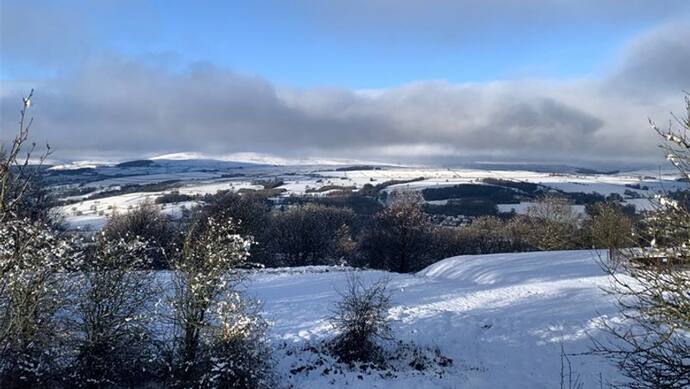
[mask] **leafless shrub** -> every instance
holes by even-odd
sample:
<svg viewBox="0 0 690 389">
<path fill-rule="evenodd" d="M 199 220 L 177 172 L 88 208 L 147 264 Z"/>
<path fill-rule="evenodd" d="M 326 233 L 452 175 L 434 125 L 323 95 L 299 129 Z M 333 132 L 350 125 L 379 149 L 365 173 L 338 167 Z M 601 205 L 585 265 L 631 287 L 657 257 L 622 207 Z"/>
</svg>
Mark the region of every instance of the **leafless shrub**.
<svg viewBox="0 0 690 389">
<path fill-rule="evenodd" d="M 391 307 L 390 296 L 388 289 L 388 279 L 382 279 L 366 286 L 356 274 L 350 273 L 347 279 L 346 289 L 341 294 L 341 300 L 337 303 L 333 316 L 329 319 L 338 334 L 332 345 L 333 352 L 339 359 L 345 362 L 368 362 L 380 357 L 379 347 L 375 341 L 391 339 L 391 330 L 388 317 L 388 311 Z"/>
<path fill-rule="evenodd" d="M 560 359 L 561 364 L 560 371 L 560 389 L 584 389 L 584 384 L 581 380 L 580 375 L 575 372 L 572 366 L 572 363 L 569 356 L 565 351 L 563 344 L 561 342 Z"/>
</svg>

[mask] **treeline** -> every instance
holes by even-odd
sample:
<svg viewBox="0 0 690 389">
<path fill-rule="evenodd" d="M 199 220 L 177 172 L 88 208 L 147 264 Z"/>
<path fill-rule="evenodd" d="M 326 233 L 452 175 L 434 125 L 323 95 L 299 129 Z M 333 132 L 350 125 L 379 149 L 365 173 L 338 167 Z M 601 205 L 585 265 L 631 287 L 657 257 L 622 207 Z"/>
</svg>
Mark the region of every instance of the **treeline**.
<svg viewBox="0 0 690 389">
<path fill-rule="evenodd" d="M 470 224 L 458 227 L 439 226 L 431 222 L 424 202 L 417 192 L 392 192 L 385 207 L 373 199 L 361 198 L 355 202 L 339 197 L 290 197 L 278 208 L 265 197 L 253 192 L 239 193 L 224 191 L 203 197 L 202 204 L 188 212 L 179 220 L 171 220 L 161 214 L 155 205 L 147 203 L 126 213 L 111 217 L 104 228 L 104 235 L 119 236 L 128 233 L 141 236 L 160 245 L 162 251 L 168 252 L 178 245 L 182 231 L 197 220 L 220 218 L 237 221 L 239 233 L 252 237 L 255 243 L 250 250 L 253 262 L 270 267 L 344 264 L 400 272 L 416 271 L 444 258 L 458 255 L 547 250 L 621 247 L 623 237 L 631 233 L 636 219 L 634 208 L 623 206 L 616 202 L 605 202 L 588 205 L 584 215 L 577 213 L 567 199 L 554 195 L 541 196 L 523 215 L 514 214 L 507 217 L 483 216 L 474 218 Z M 166 269 L 170 266 L 160 255 L 156 255 L 153 264 L 156 269 Z"/>
<path fill-rule="evenodd" d="M 523 202 L 534 202 L 544 197 L 556 195 L 575 205 L 593 205 L 597 203 L 607 202 L 612 203 L 621 202 L 625 199 L 619 193 L 613 193 L 606 196 L 596 192 L 589 193 L 579 192 L 565 192 L 539 184 L 526 182 L 492 178 L 483 178 L 481 184 L 477 183 L 458 184 L 451 186 L 434 187 L 426 188 L 421 191 L 424 200 L 442 203 L 427 203 L 424 211 L 430 214 L 452 216 L 461 215 L 473 217 L 480 216 L 500 216 L 498 204 L 519 204 Z M 641 198 L 640 193 L 628 189 L 625 193 L 627 198 Z"/>
</svg>

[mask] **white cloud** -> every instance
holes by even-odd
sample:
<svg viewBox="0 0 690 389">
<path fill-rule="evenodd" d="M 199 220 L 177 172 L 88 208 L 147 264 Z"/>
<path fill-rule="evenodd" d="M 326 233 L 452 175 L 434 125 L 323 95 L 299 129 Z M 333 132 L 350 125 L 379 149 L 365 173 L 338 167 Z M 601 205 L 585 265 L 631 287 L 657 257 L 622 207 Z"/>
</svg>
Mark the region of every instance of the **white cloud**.
<svg viewBox="0 0 690 389">
<path fill-rule="evenodd" d="M 290 156 L 308 152 L 317 155 L 375 158 L 464 157 L 561 161 L 590 159 L 631 160 L 657 157 L 656 139 L 646 125 L 648 115 L 661 120 L 681 108 L 681 91 L 690 88 L 690 31 L 687 24 L 669 24 L 640 36 L 626 46 L 611 69 L 598 78 L 571 80 L 513 80 L 466 84 L 454 84 L 443 81 L 420 81 L 387 89 L 360 91 L 341 88 L 318 88 L 302 89 L 277 86 L 259 77 L 240 74 L 203 63 L 192 65 L 182 71 L 121 56 L 103 56 L 77 67 L 68 75 L 37 84 L 35 139 L 48 141 L 66 158 L 105 153 L 128 155 L 193 150 L 216 153 L 247 151 L 267 152 Z M 27 83 L 6 82 L 1 98 L 2 129 L 14 127 L 21 90 Z"/>
</svg>

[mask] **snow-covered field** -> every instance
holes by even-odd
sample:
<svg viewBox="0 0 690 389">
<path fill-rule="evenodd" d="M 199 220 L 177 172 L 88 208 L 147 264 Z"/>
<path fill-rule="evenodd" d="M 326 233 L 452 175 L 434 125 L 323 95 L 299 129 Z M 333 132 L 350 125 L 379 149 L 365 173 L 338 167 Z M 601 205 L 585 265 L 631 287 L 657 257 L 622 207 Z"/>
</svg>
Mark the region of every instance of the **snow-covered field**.
<svg viewBox="0 0 690 389">
<path fill-rule="evenodd" d="M 601 319 L 615 317 L 616 311 L 611 299 L 602 290 L 609 280 L 597 264 L 598 253 L 593 251 L 561 251 L 453 257 L 436 263 L 416 274 L 405 275 L 373 271 L 358 271 L 367 283 L 385 277 L 390 278 L 393 306 L 389 312 L 395 337 L 424 346 L 438 346 L 443 354 L 454 361 L 442 378 L 410 369 L 393 379 L 351 371 L 338 374 L 323 374 L 323 369 L 290 374 L 290 369 L 310 358 L 310 354 L 300 350 L 306 342 L 317 342 L 333 335 L 327 319 L 345 285 L 347 273 L 340 268 L 292 269 L 285 272 L 273 270 L 258 273 L 247 282 L 247 292 L 262 301 L 264 314 L 271 322 L 270 335 L 274 345 L 281 345 L 275 355 L 279 363 L 282 384 L 302 388 L 338 387 L 373 388 L 556 388 L 560 386 L 561 344 L 567 354 L 587 352 L 592 343 L 589 336 L 602 337 L 597 322 Z M 615 370 L 607 361 L 594 356 L 571 356 L 574 377 L 579 376 L 585 388 L 598 387 L 600 378 L 605 382 L 619 379 Z"/>
<path fill-rule="evenodd" d="M 530 206 L 536 205 L 536 202 L 523 202 L 518 204 L 499 204 L 497 205 L 499 212 L 509 213 L 513 211 L 518 214 L 526 214 Z M 585 205 L 571 205 L 572 210 L 581 215 L 585 214 Z M 641 208 L 644 209 L 651 208 L 651 204 L 649 200 L 645 199 L 634 199 L 637 200 L 641 200 L 640 203 L 648 206 L 646 208 Z"/>
<path fill-rule="evenodd" d="M 483 179 L 489 178 L 538 184 L 551 189 L 567 192 L 598 193 L 605 195 L 616 193 L 622 195 L 627 203 L 635 205 L 639 211 L 649 208 L 651 203 L 646 199 L 658 192 L 687 188 L 687 183 L 677 181 L 676 176 L 645 171 L 610 174 L 554 173 L 520 170 L 456 169 L 427 167 L 371 166 L 358 170 L 337 165 L 287 165 L 281 166 L 221 160 L 177 160 L 153 159 L 148 165 L 125 167 L 119 165 L 97 167 L 87 172 L 75 173 L 62 169 L 54 169 L 55 175 L 67 172 L 65 176 L 56 178 L 58 183 L 62 180 L 81 180 L 79 187 L 96 189 L 90 194 L 74 196 L 65 199 L 77 201 L 58 210 L 68 225 L 85 229 L 97 229 L 105 222 L 105 218 L 114 211 L 123 212 L 145 201 L 152 201 L 166 193 L 177 190 L 180 194 L 193 195 L 213 194 L 220 190 L 259 189 L 257 182 L 268 180 L 283 180 L 281 196 L 302 195 L 311 190 L 327 186 L 361 188 L 367 184 L 376 185 L 393 180 L 419 180 L 412 182 L 388 186 L 384 191 L 405 190 L 416 190 L 470 183 L 481 184 Z M 88 198 L 93 194 L 108 190 L 118 189 L 125 185 L 148 185 L 167 181 L 168 187 L 164 190 L 131 191 L 97 199 Z M 499 204 L 499 211 L 523 213 L 529 203 L 516 204 Z M 183 204 L 186 208 L 194 203 L 166 205 L 164 211 L 173 214 L 179 214 Z M 327 190 L 310 194 L 318 196 L 327 195 Z"/>
</svg>

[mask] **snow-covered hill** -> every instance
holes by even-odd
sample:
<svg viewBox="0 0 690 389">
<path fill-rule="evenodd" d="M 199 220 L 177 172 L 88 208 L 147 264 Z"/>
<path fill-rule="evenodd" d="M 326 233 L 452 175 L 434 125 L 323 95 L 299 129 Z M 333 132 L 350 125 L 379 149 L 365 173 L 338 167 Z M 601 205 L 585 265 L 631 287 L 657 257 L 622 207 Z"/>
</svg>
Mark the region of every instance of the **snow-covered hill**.
<svg viewBox="0 0 690 389">
<path fill-rule="evenodd" d="M 438 346 L 443 354 L 453 359 L 453 365 L 442 378 L 410 371 L 391 380 L 354 371 L 343 374 L 325 374 L 320 370 L 290 374 L 289 370 L 301 359 L 308 359 L 310 355 L 294 351 L 307 341 L 316 341 L 332 335 L 327 319 L 345 284 L 347 272 L 339 268 L 295 269 L 284 272 L 273 270 L 254 275 L 248 284 L 248 292 L 262 301 L 265 315 L 272 321 L 271 336 L 275 344 L 286 344 L 278 352 L 283 383 L 300 388 L 315 388 L 330 385 L 360 388 L 388 387 L 405 388 L 555 388 L 560 386 L 561 344 L 567 353 L 587 352 L 591 344 L 590 336 L 603 337 L 596 322 L 605 317 L 614 317 L 616 312 L 611 299 L 602 290 L 609 280 L 597 264 L 598 253 L 593 251 L 561 251 L 550 252 L 465 256 L 443 260 L 414 275 L 393 274 L 377 271 L 359 271 L 364 280 L 371 281 L 384 277 L 389 277 L 394 306 L 390 311 L 395 337 L 424 346 Z M 585 387 L 599 387 L 600 377 L 604 382 L 619 379 L 615 370 L 608 362 L 594 356 L 573 356 L 572 360 L 574 375 L 580 375 Z"/>
<path fill-rule="evenodd" d="M 470 184 L 483 185 L 487 179 L 536 184 L 545 189 L 566 193 L 598 193 L 605 196 L 616 193 L 621 196 L 625 203 L 635 205 L 638 211 L 650 208 L 649 197 L 661 191 L 671 191 L 688 188 L 688 184 L 672 175 L 648 176 L 641 172 L 629 172 L 617 174 L 557 174 L 532 171 L 429 168 L 370 165 L 341 166 L 325 165 L 297 165 L 279 166 L 267 164 L 268 160 L 255 160 L 249 163 L 230 160 L 202 159 L 195 154 L 164 155 L 158 159 L 130 161 L 115 165 L 69 169 L 63 168 L 51 170 L 47 181 L 59 188 L 84 191 L 75 196 L 65 196 L 61 200 L 74 200 L 59 210 L 69 226 L 98 228 L 115 208 L 122 211 L 148 200 L 152 200 L 172 191 L 194 195 L 213 194 L 220 190 L 257 189 L 262 181 L 278 180 L 283 182 L 280 189 L 285 191 L 279 196 L 303 195 L 311 190 L 311 195 L 326 195 L 328 191 L 312 193 L 314 189 L 343 187 L 358 190 L 367 185 L 381 185 L 387 182 L 400 181 L 386 187 L 383 191 L 420 190 Z M 496 204 L 501 212 L 524 212 L 531 202 Z M 104 197 L 102 191 L 110 191 L 112 195 Z M 584 212 L 584 206 L 576 206 L 578 212 Z M 445 204 L 448 200 L 441 200 L 434 203 Z"/>
</svg>

